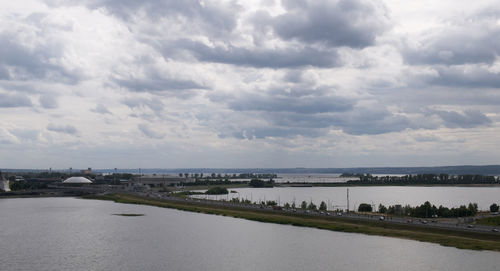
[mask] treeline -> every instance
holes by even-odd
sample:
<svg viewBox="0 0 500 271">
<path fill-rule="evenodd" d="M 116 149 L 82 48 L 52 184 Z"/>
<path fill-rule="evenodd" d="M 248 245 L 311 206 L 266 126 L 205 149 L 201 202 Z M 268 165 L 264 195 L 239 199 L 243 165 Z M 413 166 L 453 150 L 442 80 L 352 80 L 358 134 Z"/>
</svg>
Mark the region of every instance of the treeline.
<svg viewBox="0 0 500 271">
<path fill-rule="evenodd" d="M 204 180 L 213 179 L 247 179 L 251 179 L 255 178 L 259 179 L 272 179 L 277 178 L 277 174 L 273 173 L 243 173 L 235 174 L 237 173 L 229 174 L 213 173 L 209 174 L 199 173 L 179 173 L 178 175 L 181 177 L 188 178 L 188 177 L 196 179 L 206 179 Z"/>
<path fill-rule="evenodd" d="M 441 205 L 437 207 L 433 205 L 427 200 L 425 203 L 419 206 L 413 207 L 408 205 L 404 206 L 399 205 L 389 206 L 387 207 L 381 204 L 379 206 L 378 211 L 379 213 L 397 215 L 407 215 L 407 216 L 424 218 L 433 217 L 443 217 L 447 218 L 456 217 L 461 217 L 474 216 L 478 211 L 478 205 L 475 203 L 469 203 L 468 206 L 462 205 L 457 208 L 454 207 L 450 209 Z M 363 205 L 363 209 L 367 207 Z"/>
<path fill-rule="evenodd" d="M 247 181 L 231 181 L 228 179 L 197 179 L 193 182 L 189 182 L 183 183 L 183 186 L 189 186 L 208 185 L 227 185 L 242 184 L 246 184 L 249 182 Z M 174 184 L 171 185 L 174 186 Z"/>
<path fill-rule="evenodd" d="M 393 184 L 397 185 L 414 184 L 484 184 L 496 184 L 500 183 L 500 179 L 494 176 L 478 175 L 460 175 L 438 174 L 422 174 L 398 176 L 374 176 L 370 174 L 343 174 L 343 176 L 350 177 L 359 177 L 359 180 L 351 180 L 346 183 L 353 184 Z"/>
<path fill-rule="evenodd" d="M 260 188 L 265 187 L 270 188 L 274 187 L 274 182 L 271 178 L 269 181 L 265 181 L 260 179 L 254 178 L 249 182 L 249 186 L 256 188 Z"/>
</svg>

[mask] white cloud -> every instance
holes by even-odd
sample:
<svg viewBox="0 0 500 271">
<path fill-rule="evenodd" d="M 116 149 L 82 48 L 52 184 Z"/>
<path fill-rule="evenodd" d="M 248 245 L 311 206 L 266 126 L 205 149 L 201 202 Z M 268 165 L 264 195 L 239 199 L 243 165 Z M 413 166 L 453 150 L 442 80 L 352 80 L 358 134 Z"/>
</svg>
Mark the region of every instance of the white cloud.
<svg viewBox="0 0 500 271">
<path fill-rule="evenodd" d="M 405 1 L 387 0 L 378 2 L 357 0 L 287 1 L 196 1 L 40 0 L 5 1 L 0 6 L 0 144 L 0 162 L 9 167 L 87 167 L 91 160 L 100 163 L 96 167 L 256 167 L 414 165 L 497 163 L 500 156 L 491 147 L 499 144 L 496 135 L 500 132 L 499 55 L 499 11 L 494 0 L 468 1 Z M 21 159 L 29 151 L 31 159 Z"/>
</svg>

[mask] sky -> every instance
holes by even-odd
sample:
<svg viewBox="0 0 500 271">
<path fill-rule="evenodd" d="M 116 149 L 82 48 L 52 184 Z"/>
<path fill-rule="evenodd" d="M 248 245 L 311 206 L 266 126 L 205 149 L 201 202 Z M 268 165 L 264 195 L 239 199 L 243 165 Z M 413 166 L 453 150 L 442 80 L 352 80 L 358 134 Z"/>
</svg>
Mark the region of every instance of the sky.
<svg viewBox="0 0 500 271">
<path fill-rule="evenodd" d="M 0 2 L 0 168 L 171 168 L 194 167 L 238 168 L 255 167 L 349 167 L 466 165 L 500 164 L 500 39 L 500 7 L 496 0 L 429 0 L 413 1 L 389 0 L 217 1 L 171 0 L 19 0 Z"/>
</svg>

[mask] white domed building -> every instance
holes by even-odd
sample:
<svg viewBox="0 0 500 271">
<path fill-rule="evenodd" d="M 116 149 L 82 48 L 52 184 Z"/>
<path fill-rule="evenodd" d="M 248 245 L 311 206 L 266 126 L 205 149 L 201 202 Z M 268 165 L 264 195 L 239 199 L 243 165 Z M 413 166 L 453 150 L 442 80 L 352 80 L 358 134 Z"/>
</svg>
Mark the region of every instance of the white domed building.
<svg viewBox="0 0 500 271">
<path fill-rule="evenodd" d="M 84 177 L 70 177 L 62 182 L 63 184 L 68 185 L 85 185 L 92 184 L 92 181 Z"/>
</svg>

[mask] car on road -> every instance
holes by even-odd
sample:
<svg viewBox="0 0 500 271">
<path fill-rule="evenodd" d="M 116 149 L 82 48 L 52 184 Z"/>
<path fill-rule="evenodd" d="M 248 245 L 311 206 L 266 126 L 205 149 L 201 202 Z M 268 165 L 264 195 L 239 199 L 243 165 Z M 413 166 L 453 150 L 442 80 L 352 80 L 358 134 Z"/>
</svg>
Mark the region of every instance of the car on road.
<svg viewBox="0 0 500 271">
<path fill-rule="evenodd" d="M 467 225 L 467 228 L 473 228 L 476 226 L 474 225 L 471 224 Z"/>
<path fill-rule="evenodd" d="M 494 228 L 490 231 L 494 232 L 498 232 L 500 231 L 496 228 Z"/>
<path fill-rule="evenodd" d="M 384 221 L 385 219 L 385 217 L 384 216 L 380 216 L 379 219 L 380 221 Z"/>
</svg>

